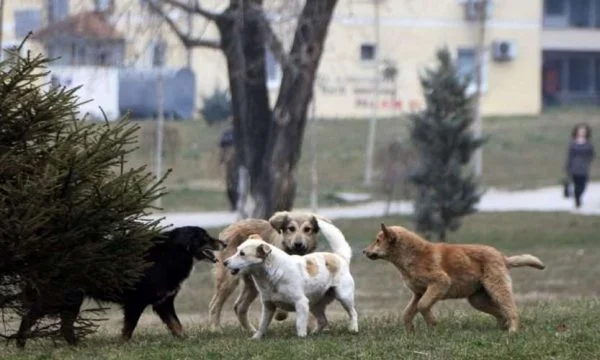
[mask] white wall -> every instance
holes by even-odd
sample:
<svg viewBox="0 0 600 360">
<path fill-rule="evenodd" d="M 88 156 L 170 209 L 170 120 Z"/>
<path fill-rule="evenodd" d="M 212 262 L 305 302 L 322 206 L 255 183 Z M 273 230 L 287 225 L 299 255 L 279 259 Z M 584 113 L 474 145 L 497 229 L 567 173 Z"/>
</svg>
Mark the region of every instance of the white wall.
<svg viewBox="0 0 600 360">
<path fill-rule="evenodd" d="M 91 118 L 103 119 L 101 108 L 105 113 L 109 121 L 117 120 L 120 116 L 119 111 L 119 92 L 118 69 L 113 67 L 103 67 L 81 66 L 74 67 L 66 66 L 54 66 L 50 68 L 49 81 L 55 78 L 61 86 L 65 86 L 70 89 L 74 87 L 81 86 L 76 94 L 79 98 L 79 102 L 87 102 L 80 106 L 81 117 L 88 112 Z"/>
</svg>

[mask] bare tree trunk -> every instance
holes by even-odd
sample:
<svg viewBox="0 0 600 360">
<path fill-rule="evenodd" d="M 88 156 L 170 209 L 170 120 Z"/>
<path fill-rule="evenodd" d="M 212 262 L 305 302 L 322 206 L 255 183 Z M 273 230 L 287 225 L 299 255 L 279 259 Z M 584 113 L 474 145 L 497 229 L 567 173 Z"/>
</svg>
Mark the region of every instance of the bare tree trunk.
<svg viewBox="0 0 600 360">
<path fill-rule="evenodd" d="M 255 202 L 268 205 L 261 217 L 268 217 L 267 212 L 272 209 L 265 199 L 270 199 L 269 194 L 264 194 L 269 187 L 270 182 L 270 175 L 262 173 L 263 163 L 267 150 L 264 134 L 269 134 L 272 118 L 266 85 L 265 56 L 265 45 L 262 37 L 256 35 L 260 27 L 259 17 L 252 13 L 256 10 L 249 6 L 244 6 L 243 2 L 233 2 L 216 22 L 221 36 L 221 47 L 226 58 L 229 74 L 229 80 L 233 109 L 234 138 L 239 167 L 240 185 L 240 206 L 238 210 L 242 211 L 241 215 L 245 217 L 244 210 L 247 195 L 251 196 Z M 263 179 L 266 183 L 260 184 L 259 178 Z"/>
<path fill-rule="evenodd" d="M 306 124 L 308 107 L 313 95 L 314 81 L 320 60 L 328 29 L 337 0 L 305 0 L 303 12 L 299 15 L 291 50 L 287 55 L 266 19 L 263 7 L 263 0 L 230 0 L 228 8 L 221 13 L 215 13 L 202 8 L 197 1 L 193 7 L 176 0 L 146 0 L 152 10 L 161 16 L 187 47 L 204 47 L 221 50 L 226 58 L 233 111 L 234 140 L 240 175 L 239 189 L 241 207 L 245 201 L 245 193 L 249 194 L 248 203 L 255 204 L 251 214 L 240 214 L 267 219 L 274 211 L 293 209 L 296 188 L 295 172 L 300 156 L 302 142 Z M 220 42 L 190 37 L 178 28 L 177 24 L 162 7 L 161 2 L 215 21 L 220 34 Z M 271 112 L 266 81 L 265 54 L 267 44 L 283 68 L 283 76 L 276 104 Z"/>
<path fill-rule="evenodd" d="M 476 48 L 475 77 L 475 86 L 474 109 L 475 114 L 474 129 L 475 136 L 479 138 L 482 136 L 482 116 L 481 112 L 483 89 L 483 74 L 486 50 L 486 46 L 487 10 L 489 0 L 481 0 L 481 6 L 479 10 L 478 23 L 478 38 Z M 482 171 L 483 160 L 482 157 L 482 148 L 480 147 L 475 151 L 474 158 L 474 171 L 476 176 L 482 176 Z"/>
<path fill-rule="evenodd" d="M 270 189 L 262 189 L 267 196 L 257 200 L 268 200 L 263 203 L 257 202 L 254 216 L 268 217 L 273 211 L 293 209 L 296 187 L 295 171 L 301 154 L 301 148 L 306 122 L 308 106 L 313 96 L 314 82 L 321 57 L 328 29 L 337 0 L 307 0 L 299 19 L 289 57 L 296 63 L 297 71 L 290 69 L 284 72 L 278 98 L 273 111 L 273 120 L 269 138 L 267 155 L 263 164 L 262 176 L 268 175 L 272 181 Z M 267 181 L 258 181 L 266 186 Z"/>
</svg>

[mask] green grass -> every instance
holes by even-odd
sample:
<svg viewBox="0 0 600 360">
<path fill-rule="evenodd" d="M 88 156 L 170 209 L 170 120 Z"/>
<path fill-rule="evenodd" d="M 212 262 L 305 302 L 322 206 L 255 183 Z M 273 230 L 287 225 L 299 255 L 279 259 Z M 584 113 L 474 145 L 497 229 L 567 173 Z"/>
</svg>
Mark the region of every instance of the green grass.
<svg viewBox="0 0 600 360">
<path fill-rule="evenodd" d="M 407 359 L 596 359 L 600 353 L 600 303 L 598 281 L 600 277 L 600 217 L 592 217 L 547 213 L 499 213 L 473 215 L 458 232 L 451 235 L 450 242 L 482 243 L 496 246 L 508 254 L 531 253 L 540 257 L 548 267 L 544 271 L 528 268 L 512 270 L 513 284 L 522 320 L 521 332 L 511 337 L 496 327 L 494 319 L 473 309 L 464 300 L 442 301 L 433 308 L 439 323 L 435 329 L 429 331 L 420 317 L 416 318 L 417 332 L 414 336 L 404 333 L 399 317 L 409 298 L 409 292 L 404 288 L 399 274 L 388 262 L 367 260 L 357 252 L 372 241 L 381 221 L 391 224 L 410 224 L 405 218 L 361 219 L 335 221 L 356 251 L 351 270 L 356 280 L 356 299 L 360 322 L 360 334 L 351 336 L 346 330 L 346 317 L 339 304 L 332 304 L 327 310 L 333 327 L 329 332 L 302 339 L 295 338 L 293 315 L 285 322 L 272 324 L 264 340 L 257 342 L 249 340 L 250 334 L 241 331 L 231 311 L 233 298 L 224 308 L 225 329 L 220 335 L 206 331 L 208 301 L 212 295 L 212 277 L 209 264 L 200 263 L 178 297 L 176 306 L 188 335 L 188 339 L 180 340 L 172 338 L 157 318 L 149 310 L 143 315 L 133 339 L 128 343 L 122 343 L 118 337 L 121 321 L 118 311 L 112 310 L 98 333 L 85 340 L 79 347 L 71 348 L 58 341 L 55 346 L 51 341 L 31 341 L 23 352 L 11 345 L 0 350 L 2 359 L 62 359 L 66 360 L 107 359 Z M 259 315 L 258 301 L 253 304 L 250 316 L 255 325 Z M 220 229 L 211 229 L 212 234 Z"/>
<path fill-rule="evenodd" d="M 85 359 L 145 359 L 176 360 L 191 359 L 414 359 L 460 359 L 464 360 L 497 359 L 595 359 L 600 352 L 600 342 L 596 341 L 600 329 L 600 302 L 592 300 L 583 301 L 565 301 L 558 304 L 541 303 L 536 307 L 526 307 L 522 313 L 523 330 L 517 335 L 510 337 L 494 328 L 494 322 L 481 316 L 471 316 L 446 310 L 440 318 L 440 323 L 435 330 L 429 331 L 422 326 L 418 328 L 416 335 L 408 335 L 400 330 L 399 320 L 395 315 L 366 319 L 360 322 L 360 334 L 351 336 L 339 323 L 329 332 L 303 339 L 297 339 L 290 327 L 274 326 L 268 336 L 259 342 L 250 340 L 247 334 L 235 329 L 227 328 L 223 334 L 214 334 L 197 330 L 188 338 L 182 341 L 160 333 L 146 333 L 128 344 L 115 344 L 118 340 L 111 338 L 96 338 L 77 349 L 61 347 L 48 350 L 27 351 L 19 356 L 13 353 L 5 358 L 80 360 Z"/>
<path fill-rule="evenodd" d="M 509 117 L 484 119 L 484 133 L 491 138 L 484 148 L 484 172 L 483 181 L 485 186 L 518 189 L 558 184 L 563 175 L 563 164 L 571 127 L 577 122 L 586 121 L 594 128 L 600 127 L 600 117 L 596 108 L 580 108 L 548 112 L 538 117 Z M 176 122 L 168 124 L 168 135 L 165 143 L 166 165 L 174 170 L 168 181 L 171 192 L 164 200 L 166 210 L 220 210 L 228 208 L 224 191 L 224 170 L 219 164 L 218 142 L 224 125 L 207 126 L 204 122 Z M 377 192 L 377 187 L 367 189 L 362 185 L 365 161 L 364 154 L 368 120 L 330 120 L 308 125 L 302 155 L 298 169 L 298 187 L 297 206 L 308 206 L 310 183 L 310 157 L 308 137 L 316 135 L 318 154 L 317 164 L 319 181 L 320 203 L 324 205 L 337 204 L 327 196 L 338 191 L 364 191 Z M 380 119 L 377 126 L 376 148 L 380 148 L 393 139 L 407 139 L 407 118 Z M 142 129 L 140 140 L 141 149 L 130 157 L 131 164 L 153 164 L 154 123 L 140 122 Z M 600 160 L 593 163 L 592 176 L 594 180 L 600 172 Z M 598 140 L 594 140 L 599 147 Z"/>
</svg>

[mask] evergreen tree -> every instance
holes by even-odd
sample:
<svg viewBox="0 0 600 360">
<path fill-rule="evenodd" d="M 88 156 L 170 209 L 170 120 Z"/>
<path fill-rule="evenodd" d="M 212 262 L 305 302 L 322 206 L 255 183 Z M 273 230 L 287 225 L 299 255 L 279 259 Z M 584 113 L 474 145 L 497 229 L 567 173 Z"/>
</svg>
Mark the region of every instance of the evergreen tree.
<svg viewBox="0 0 600 360">
<path fill-rule="evenodd" d="M 484 143 L 483 139 L 475 138 L 470 128 L 474 120 L 474 115 L 471 97 L 467 95 L 469 79 L 464 79 L 459 76 L 448 49 L 442 49 L 437 52 L 437 67 L 426 69 L 421 78 L 426 108 L 421 112 L 411 115 L 410 120 L 410 136 L 419 156 L 419 164 L 410 179 L 418 189 L 415 201 L 415 220 L 417 230 L 427 235 L 436 234 L 440 241 L 445 241 L 447 232 L 457 230 L 460 226 L 462 217 L 476 211 L 475 207 L 482 194 L 477 181 L 468 167 L 474 151 Z"/>
<path fill-rule="evenodd" d="M 143 219 L 154 200 L 163 194 L 162 179 L 158 181 L 143 167 L 126 170 L 125 156 L 135 150 L 137 128 L 124 119 L 115 123 L 87 121 L 79 117 L 77 91 L 46 85 L 48 60 L 40 56 L 21 57 L 14 51 L 6 61 L 0 63 L 0 308 L 4 319 L 14 319 L 32 308 L 42 315 L 53 315 L 66 299 L 66 294 L 74 289 L 88 294 L 99 293 L 113 295 L 134 284 L 147 265 L 144 255 L 151 244 L 151 239 L 161 230 L 156 222 Z M 35 337 L 55 335 L 59 325 L 50 319 L 36 322 L 30 336 Z M 95 324 L 79 317 L 79 335 L 89 333 Z M 14 337 L 14 328 L 6 326 L 15 321 L 6 321 L 3 336 Z"/>
</svg>

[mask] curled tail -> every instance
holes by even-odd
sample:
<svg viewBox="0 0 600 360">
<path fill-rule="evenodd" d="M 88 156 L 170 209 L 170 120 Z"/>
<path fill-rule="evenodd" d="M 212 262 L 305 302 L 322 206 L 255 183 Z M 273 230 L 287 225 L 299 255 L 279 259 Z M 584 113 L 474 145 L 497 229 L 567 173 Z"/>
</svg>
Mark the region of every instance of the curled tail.
<svg viewBox="0 0 600 360">
<path fill-rule="evenodd" d="M 352 255 L 352 250 L 345 238 L 342 232 L 334 225 L 326 219 L 320 217 L 316 217 L 319 228 L 322 233 L 328 241 L 333 252 L 346 260 L 350 262 Z"/>
<path fill-rule="evenodd" d="M 506 257 L 507 266 L 508 268 L 528 266 L 533 267 L 539 269 L 544 269 L 545 266 L 540 259 L 532 255 L 528 254 L 524 254 L 522 255 L 518 255 L 514 256 Z"/>
</svg>

